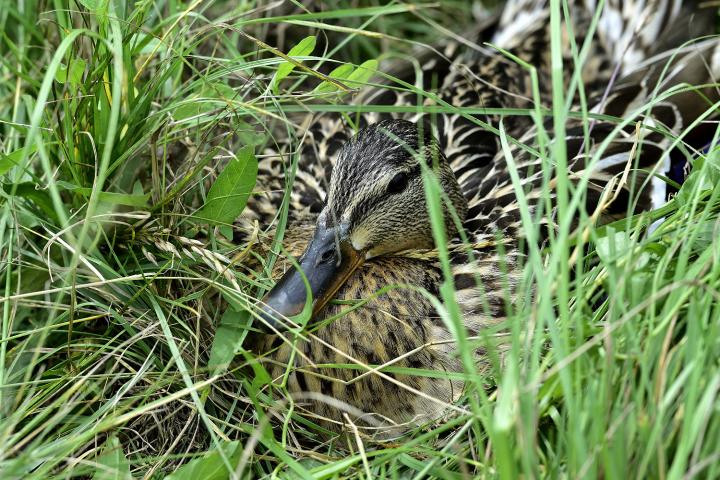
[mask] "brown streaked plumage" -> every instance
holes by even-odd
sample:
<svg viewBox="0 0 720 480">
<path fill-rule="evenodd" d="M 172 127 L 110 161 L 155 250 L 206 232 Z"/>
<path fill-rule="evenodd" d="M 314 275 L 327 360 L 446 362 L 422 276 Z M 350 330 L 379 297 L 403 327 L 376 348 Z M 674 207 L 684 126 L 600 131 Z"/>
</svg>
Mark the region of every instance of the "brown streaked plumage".
<svg viewBox="0 0 720 480">
<path fill-rule="evenodd" d="M 352 138 L 338 118 L 317 118 L 303 147 L 292 193 L 288 228 L 283 242 L 289 254 L 299 259 L 303 276 L 286 261 L 279 262 L 273 275 L 282 279 L 264 300 L 257 320 L 273 333 L 263 337 L 258 346 L 274 379 L 282 377 L 291 359 L 288 390 L 310 412 L 324 418 L 327 426 L 341 431 L 349 420 L 374 438 L 387 438 L 440 416 L 460 397 L 464 383 L 452 374 L 463 371 L 451 333 L 430 297 L 439 297 L 442 282 L 452 281 L 469 336 L 496 331 L 505 321 L 507 306 L 519 301 L 517 288 L 522 276 L 522 231 L 518 204 L 497 135 L 489 127 L 502 121 L 510 137 L 535 147 L 538 134 L 531 117 L 480 115 L 470 119 L 457 113 L 442 113 L 427 127 L 415 115 L 405 120 L 370 113 L 361 115 L 359 133 Z M 700 95 L 690 94 L 659 102 L 638 127 L 634 121 L 615 135 L 616 122 L 598 119 L 587 134 L 581 120 L 571 120 L 566 127 L 571 179 L 588 176 L 587 213 L 610 217 L 626 215 L 629 198 L 637 198 L 636 210 L 650 209 L 654 186 L 641 171 L 621 187 L 615 200 L 598 209 L 607 184 L 620 176 L 630 163 L 634 171 L 657 169 L 670 143 L 657 127 L 677 134 L 709 105 Z M 626 17 L 608 15 L 583 72 L 595 112 L 622 118 L 639 117 L 636 107 L 649 102 L 666 59 L 656 58 L 644 65 L 641 61 L 659 53 L 644 35 L 641 48 L 624 44 L 613 23 Z M 426 105 L 446 103 L 458 107 L 532 108 L 529 73 L 500 54 L 452 51 L 450 60 L 433 57 L 423 67 L 426 85 L 435 72 L 442 74 L 436 101 L 424 100 Z M 544 2 L 525 2 L 526 24 L 520 35 L 515 24 L 502 17 L 493 36 L 515 54 L 539 68 L 540 102 L 550 106 L 547 11 Z M 434 173 L 448 201 L 443 211 L 452 264 L 452 279 L 444 278 L 435 249 L 421 172 L 424 164 Z M 684 82 L 709 83 L 717 65 L 716 44 L 707 42 L 679 53 L 662 89 Z M 542 206 L 543 175 L 555 175 L 528 149 L 512 143 L 511 150 L 533 212 Z M 679 23 L 687 11 L 676 8 L 681 2 L 654 2 L 643 7 L 655 39 L 660 38 L 674 19 Z M 306 280 L 313 294 L 313 321 L 322 325 L 296 340 L 282 332 L 290 323 L 286 317 L 298 314 L 304 306 Z M 252 202 L 249 217 L 271 225 L 283 194 L 270 193 Z M 367 92 L 360 101 L 371 103 L 414 105 L 417 98 L 380 89 Z M 277 157 L 264 162 L 261 188 L 282 192 L 283 174 Z M 576 41 L 580 41 L 591 15 L 578 4 L 573 12 Z M 437 371 L 437 377 L 376 371 L 380 365 Z M 461 219 L 469 246 L 459 241 L 452 213 Z M 623 77 L 604 95 L 616 65 Z M 488 364 L 482 350 L 475 352 L 478 365 Z M 552 229 L 552 212 L 545 212 L 542 222 Z M 633 62 L 622 62 L 622 52 L 632 52 Z M 624 31 L 643 28 L 621 22 Z M 503 245 L 502 257 L 495 248 L 498 238 Z M 357 309 L 346 302 L 367 301 Z M 607 9 L 619 8 L 615 1 Z M 589 161 L 597 153 L 600 161 Z"/>
</svg>

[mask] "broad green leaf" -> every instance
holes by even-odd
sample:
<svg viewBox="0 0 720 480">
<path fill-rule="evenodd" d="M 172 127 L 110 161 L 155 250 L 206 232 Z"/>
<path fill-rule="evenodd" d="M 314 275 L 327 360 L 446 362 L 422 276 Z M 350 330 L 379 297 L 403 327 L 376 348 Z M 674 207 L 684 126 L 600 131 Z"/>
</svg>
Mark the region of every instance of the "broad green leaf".
<svg viewBox="0 0 720 480">
<path fill-rule="evenodd" d="M 61 64 L 56 72 L 55 79 L 60 83 L 69 83 L 75 87 L 81 83 L 86 64 L 81 58 L 73 58 L 69 65 Z"/>
<path fill-rule="evenodd" d="M 246 145 L 250 145 L 254 146 L 261 145 L 266 139 L 266 134 L 259 132 L 250 124 L 241 120 L 236 123 L 237 126 L 236 133 L 239 139 Z"/>
<path fill-rule="evenodd" d="M 159 38 L 153 35 L 149 34 L 143 34 L 139 32 L 137 34 L 139 40 L 137 44 L 139 48 L 137 52 L 138 55 L 149 55 L 156 51 L 160 47 L 162 43 Z"/>
<path fill-rule="evenodd" d="M 108 0 L 80 0 L 80 3 L 91 12 L 99 17 L 104 18 L 107 13 L 108 4 Z"/>
<path fill-rule="evenodd" d="M 0 153 L 0 175 L 4 175 L 6 173 L 15 166 L 18 165 L 23 155 L 23 147 L 6 155 Z M 32 146 L 29 151 L 28 155 L 32 155 L 36 150 L 36 146 Z"/>
<path fill-rule="evenodd" d="M 133 195 L 144 195 L 144 191 L 143 188 L 142 183 L 140 180 L 136 180 L 133 185 L 132 191 Z"/>
<path fill-rule="evenodd" d="M 298 57 L 307 56 L 311 54 L 315 48 L 316 44 L 316 36 L 308 36 L 302 40 L 289 51 L 287 55 L 290 57 Z M 277 94 L 279 90 L 279 84 L 284 79 L 292 72 L 296 65 L 291 62 L 285 61 L 279 65 L 272 82 L 272 89 L 275 94 Z"/>
<path fill-rule="evenodd" d="M 38 208 L 52 221 L 57 222 L 57 216 L 51 199 L 47 191 L 36 187 L 36 183 L 27 182 L 17 184 L 15 195 L 33 203 Z M 3 187 L 8 195 L 12 190 L 12 185 L 7 184 Z"/>
<path fill-rule="evenodd" d="M 247 363 L 252 369 L 254 375 L 251 384 L 251 388 L 256 392 L 266 386 L 272 384 L 272 378 L 263 365 L 253 356 L 248 352 L 244 350 L 240 350 L 240 352 L 244 357 Z"/>
<path fill-rule="evenodd" d="M 167 480 L 194 480 L 198 479 L 209 480 L 223 480 L 229 478 L 229 473 L 220 453 L 217 449 L 210 450 L 202 457 L 194 459 L 176 470 L 165 478 Z M 220 447 L 233 466 L 237 462 L 242 451 L 242 447 L 238 441 L 233 441 L 229 442 L 222 442 Z"/>
<path fill-rule="evenodd" d="M 247 335 L 250 317 L 248 310 L 236 311 L 229 306 L 225 311 L 216 330 L 211 349 L 208 367 L 215 375 L 224 371 L 232 360 Z"/>
<path fill-rule="evenodd" d="M 713 151 L 709 152 L 706 157 L 706 166 L 708 173 L 709 180 L 715 188 L 720 184 L 720 148 L 716 147 Z"/>
<path fill-rule="evenodd" d="M 237 96 L 237 92 L 231 87 L 224 83 L 216 82 L 211 84 L 211 88 L 214 94 L 217 98 L 221 98 L 225 100 L 231 100 Z"/>
<path fill-rule="evenodd" d="M 332 70 L 327 77 L 343 81 L 352 73 L 354 68 L 352 64 L 343 64 Z M 328 81 L 324 81 L 315 88 L 315 91 L 319 93 L 332 92 L 336 91 L 340 88 L 338 86 Z"/>
<path fill-rule="evenodd" d="M 38 268 L 27 267 L 25 268 L 19 268 L 11 273 L 12 285 L 18 286 L 20 291 L 25 292 L 29 292 L 40 291 L 50 278 L 48 271 Z M 31 223 L 26 221 L 21 217 L 18 222 L 25 227 L 30 227 L 35 226 Z M 22 212 L 18 212 L 20 215 Z"/>
<path fill-rule="evenodd" d="M 231 223 L 243 210 L 255 184 L 258 165 L 252 147 L 245 147 L 238 154 L 236 159 L 232 159 L 220 174 L 210 189 L 205 204 L 194 216 L 199 221 L 214 223 Z"/>
<path fill-rule="evenodd" d="M 694 228 L 693 242 L 691 246 L 692 251 L 699 252 L 711 246 L 716 243 L 719 236 L 720 238 L 720 220 L 716 218 L 698 223 Z"/>
<path fill-rule="evenodd" d="M 617 231 L 613 228 L 608 228 L 606 236 L 598 238 L 595 245 L 596 251 L 601 260 L 606 264 L 612 264 L 621 258 L 627 257 L 628 253 L 636 243 L 629 235 L 627 231 Z M 634 268 L 639 270 L 647 264 L 650 259 L 650 254 L 644 251 L 637 257 L 633 257 L 634 262 Z"/>
<path fill-rule="evenodd" d="M 364 62 L 360 65 L 347 77 L 346 82 L 350 87 L 357 87 L 365 85 L 375 73 L 378 67 L 378 61 L 373 59 Z"/>
<path fill-rule="evenodd" d="M 110 121 L 110 102 L 108 96 L 108 92 L 102 82 L 98 82 L 94 93 L 95 97 L 93 117 L 93 125 L 95 138 L 104 138 L 107 132 L 106 131 Z"/>
<path fill-rule="evenodd" d="M 695 193 L 698 190 L 705 190 L 709 191 L 713 189 L 713 181 L 712 174 L 715 169 L 712 165 L 708 165 L 705 163 L 716 161 L 714 152 L 711 152 L 707 157 L 699 157 L 692 162 L 692 168 L 689 174 L 682 183 L 681 187 L 675 197 L 680 207 L 685 205 L 694 201 L 697 197 Z"/>
<path fill-rule="evenodd" d="M 102 454 L 96 460 L 97 464 L 95 473 L 93 477 L 94 480 L 124 480 L 131 479 L 129 461 L 125 458 L 123 450 L 117 437 L 111 436 L 107 442 Z"/>
<path fill-rule="evenodd" d="M 493 429 L 496 434 L 503 434 L 509 432 L 516 423 L 517 413 L 515 402 L 516 394 L 518 387 L 518 375 L 516 367 L 510 364 L 504 374 L 500 394 L 493 413 Z"/>
<path fill-rule="evenodd" d="M 607 228 L 606 236 L 597 239 L 595 243 L 595 248 L 596 252 L 602 261 L 607 264 L 613 264 L 617 256 L 617 243 L 623 244 L 626 237 L 626 233 L 622 231 L 618 232 L 612 227 Z"/>
<path fill-rule="evenodd" d="M 55 76 L 55 80 L 60 83 L 66 83 L 67 79 L 68 67 L 65 63 L 61 63 L 56 71 Z"/>
<path fill-rule="evenodd" d="M 226 239 L 231 240 L 233 239 L 234 233 L 233 227 L 230 225 L 220 225 L 218 228 L 219 233 L 225 237 Z"/>
</svg>

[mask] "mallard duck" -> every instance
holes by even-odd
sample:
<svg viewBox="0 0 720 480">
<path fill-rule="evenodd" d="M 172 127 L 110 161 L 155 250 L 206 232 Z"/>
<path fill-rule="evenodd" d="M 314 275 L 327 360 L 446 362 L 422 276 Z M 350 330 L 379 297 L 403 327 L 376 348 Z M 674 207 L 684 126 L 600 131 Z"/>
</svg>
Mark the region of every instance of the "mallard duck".
<svg viewBox="0 0 720 480">
<path fill-rule="evenodd" d="M 509 146 L 532 208 L 540 204 L 544 172 L 539 160 L 524 145 L 534 145 L 538 133 L 530 116 L 468 118 L 458 113 L 441 114 L 427 125 L 417 114 L 406 119 L 369 113 L 360 116 L 359 131 L 351 137 L 341 118 L 315 118 L 299 161 L 283 243 L 285 252 L 298 260 L 277 262 L 273 275 L 279 280 L 258 305 L 255 324 L 265 331 L 256 345 L 273 377 L 280 378 L 289 370 L 287 387 L 292 396 L 333 430 L 341 431 L 350 424 L 376 438 L 387 438 L 444 415 L 458 399 L 465 388 L 460 377 L 441 373 L 464 371 L 449 324 L 442 319 L 446 307 L 432 299 L 442 297 L 442 288 L 453 289 L 468 336 L 499 332 L 511 305 L 522 300 L 516 288 L 522 279 L 523 235 L 518 205 L 496 129 L 502 120 L 508 135 L 520 141 Z M 688 19 L 688 11 L 673 2 L 609 4 L 600 18 L 599 31 L 582 74 L 594 102 L 593 112 L 625 119 L 652 97 L 655 87 L 665 88 L 682 82 L 709 83 L 717 60 L 713 43 L 687 47 L 672 60 L 673 67 L 659 75 L 673 53 L 658 52 L 712 28 L 712 22 L 696 22 L 669 45 L 667 32 Z M 631 194 L 636 198 L 634 210 L 651 208 L 654 184 L 645 171 L 619 187 L 612 198 L 600 201 L 607 184 L 632 164 L 634 169 L 657 169 L 670 143 L 662 129 L 677 133 L 709 106 L 707 98 L 691 92 L 658 103 L 639 125 L 634 122 L 614 136 L 615 122 L 598 119 L 586 133 L 581 120 L 571 120 L 566 127 L 571 178 L 589 177 L 586 209 L 592 214 L 626 215 Z M 529 72 L 503 54 L 451 47 L 444 48 L 449 57 L 436 55 L 424 65 L 423 76 L 443 75 L 440 87 L 424 104 L 517 108 L 533 106 Z M 541 103 L 550 106 L 548 9 L 544 2 L 511 2 L 494 26 L 494 42 L 539 69 Z M 270 226 L 281 205 L 285 166 L 275 153 L 261 165 L 261 189 L 268 192 L 251 203 L 247 217 Z M 443 230 L 432 230 L 423 172 L 438 180 Z M 358 102 L 417 105 L 416 98 L 376 88 L 362 95 Z M 593 13 L 579 4 L 571 8 L 577 45 Z M 389 373 L 376 367 L 389 365 L 441 372 L 436 376 Z M 452 272 L 445 276 L 435 244 L 446 242 Z M 294 316 L 310 313 L 312 328 L 300 334 Z M 480 346 L 472 358 L 481 371 L 490 361 Z M 599 162 L 587 163 L 605 139 L 609 141 Z M 552 213 L 543 216 L 547 228 L 552 228 Z M 628 12 L 643 23 L 628 22 Z M 636 43 L 627 43 L 633 31 L 637 33 Z M 610 81 L 620 71 L 622 81 Z M 347 364 L 359 368 L 335 368 Z"/>
</svg>

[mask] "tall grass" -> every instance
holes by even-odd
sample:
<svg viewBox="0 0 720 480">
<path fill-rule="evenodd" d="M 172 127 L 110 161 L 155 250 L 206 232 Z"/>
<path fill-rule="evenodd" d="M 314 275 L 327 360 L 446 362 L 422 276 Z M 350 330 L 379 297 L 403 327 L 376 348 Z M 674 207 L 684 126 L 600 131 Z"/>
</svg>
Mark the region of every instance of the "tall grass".
<svg viewBox="0 0 720 480">
<path fill-rule="evenodd" d="M 561 1 L 552 0 L 553 105 L 551 111 L 503 112 L 551 117 L 559 141 L 537 148 L 546 166 L 558 171 L 558 229 L 544 252 L 530 241 L 524 288 L 537 296 L 514 307 L 508 322 L 511 345 L 502 366 L 497 361 L 489 378 L 479 378 L 471 361 L 464 374 L 474 383 L 451 419 L 413 431 L 396 444 L 337 446 L 317 433 L 322 429 L 284 398 L 245 345 L 252 305 L 269 284 L 272 238 L 263 230 L 239 237 L 231 219 L 249 191 L 220 189 L 224 181 L 232 188 L 254 179 L 250 162 L 280 146 L 295 168 L 300 119 L 305 111 L 350 113 L 378 108 L 352 106 L 343 90 L 371 80 L 359 70 L 354 83 L 341 76 L 336 85 L 325 75 L 342 64 L 356 65 L 412 46 L 397 39 L 433 40 L 447 15 L 470 17 L 466 2 L 438 5 L 339 6 L 316 14 L 295 7 L 280 15 L 252 2 L 44 2 L 21 0 L 0 5 L 2 63 L 0 67 L 2 314 L 0 353 L 0 478 L 141 477 L 209 478 L 283 476 L 308 478 L 355 477 L 426 478 L 502 477 L 713 478 L 720 476 L 720 245 L 715 241 L 720 231 L 720 160 L 714 147 L 693 156 L 693 174 L 664 208 L 599 228 L 583 216 L 578 230 L 572 221 L 581 193 L 568 182 L 562 128 L 569 117 L 588 113 L 570 111 L 562 86 L 562 69 L 577 68 L 560 62 Z M 451 284 L 443 286 L 442 311 L 458 332 L 462 355 L 469 359 L 475 340 L 464 338 Z M 291 48 L 313 32 L 321 43 L 310 53 L 291 53 Z M 523 219 L 527 232 L 535 231 L 536 220 L 526 208 Z M 439 234 L 439 203 L 429 202 Z M 499 130 L 506 152 L 516 140 Z M 308 95 L 306 86 L 324 82 L 325 88 Z M 665 220 L 648 235 L 645 228 L 660 217 Z M 275 222 L 281 236 L 285 210 Z M 427 175 L 426 187 L 431 194 L 437 187 Z M 515 176 L 520 205 L 525 195 Z"/>
</svg>

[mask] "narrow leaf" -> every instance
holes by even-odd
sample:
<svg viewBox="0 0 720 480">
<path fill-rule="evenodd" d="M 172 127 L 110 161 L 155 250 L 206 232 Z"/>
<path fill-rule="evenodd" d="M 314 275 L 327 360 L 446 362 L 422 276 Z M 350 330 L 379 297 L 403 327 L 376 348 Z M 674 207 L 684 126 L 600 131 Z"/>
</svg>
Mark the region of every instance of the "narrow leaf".
<svg viewBox="0 0 720 480">
<path fill-rule="evenodd" d="M 100 192 L 99 197 L 100 202 L 112 204 L 136 207 L 147 207 L 150 195 L 151 194 L 135 193 L 130 194 L 118 192 Z M 92 192 L 92 189 L 88 187 L 81 187 L 65 181 L 58 181 L 57 183 L 59 187 L 82 195 L 89 198 Z"/>
</svg>

